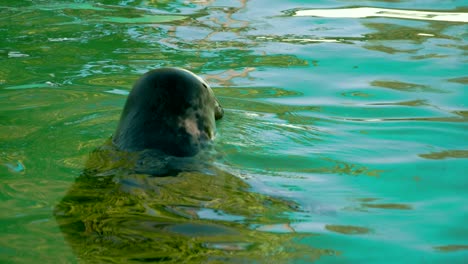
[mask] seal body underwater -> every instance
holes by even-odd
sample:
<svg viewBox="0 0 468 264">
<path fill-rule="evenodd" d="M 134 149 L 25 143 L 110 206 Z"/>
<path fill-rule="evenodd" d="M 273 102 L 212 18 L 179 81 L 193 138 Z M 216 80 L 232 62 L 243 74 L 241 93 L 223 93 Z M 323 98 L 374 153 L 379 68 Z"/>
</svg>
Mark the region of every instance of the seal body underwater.
<svg viewBox="0 0 468 264">
<path fill-rule="evenodd" d="M 155 150 L 167 155 L 178 157 L 188 157 L 196 155 L 203 147 L 215 138 L 215 120 L 222 118 L 224 113 L 212 90 L 204 80 L 191 72 L 180 68 L 160 68 L 145 73 L 134 85 L 128 97 L 117 128 L 112 140 L 116 147 L 121 150 L 128 151 Z"/>
</svg>

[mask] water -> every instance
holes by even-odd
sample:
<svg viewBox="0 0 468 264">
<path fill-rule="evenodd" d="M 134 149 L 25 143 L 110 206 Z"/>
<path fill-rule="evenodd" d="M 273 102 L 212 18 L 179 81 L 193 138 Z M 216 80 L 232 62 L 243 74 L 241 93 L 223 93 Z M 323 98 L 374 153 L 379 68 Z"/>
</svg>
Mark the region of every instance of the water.
<svg viewBox="0 0 468 264">
<path fill-rule="evenodd" d="M 468 259 L 468 205 L 467 67 L 467 7 L 465 1 L 262 1 L 6 1 L 0 3 L 0 148 L 0 235 L 0 263 L 99 263 L 104 262 L 231 263 L 466 263 Z M 156 178 L 124 174 L 103 182 L 86 177 L 86 169 L 106 160 L 106 153 L 89 154 L 105 143 L 114 130 L 127 93 L 135 79 L 147 70 L 164 66 L 178 66 L 197 72 L 210 83 L 227 114 L 218 124 L 217 155 L 205 173 L 185 173 L 178 177 Z M 56 206 L 71 217 L 54 216 Z M 354 9 L 357 7 L 373 7 L 381 9 Z"/>
</svg>

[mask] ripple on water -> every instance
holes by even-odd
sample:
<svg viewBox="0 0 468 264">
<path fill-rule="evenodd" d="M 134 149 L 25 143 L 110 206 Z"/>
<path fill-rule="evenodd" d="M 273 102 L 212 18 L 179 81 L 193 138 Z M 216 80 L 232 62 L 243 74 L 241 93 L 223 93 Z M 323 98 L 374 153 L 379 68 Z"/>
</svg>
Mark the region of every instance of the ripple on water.
<svg viewBox="0 0 468 264">
<path fill-rule="evenodd" d="M 0 53 L 6 66 L 0 68 L 0 157 L 2 234 L 0 262 L 75 263 L 74 253 L 95 262 L 191 261 L 280 263 L 321 261 L 326 262 L 401 262 L 403 255 L 408 262 L 463 263 L 467 256 L 466 233 L 466 125 L 467 120 L 465 59 L 466 10 L 455 2 L 419 1 L 417 9 L 413 1 L 355 1 L 351 7 L 330 1 L 302 2 L 302 9 L 287 1 L 108 1 L 104 4 L 80 3 L 7 1 L 3 5 L 0 29 L 4 36 Z M 212 85 L 226 111 L 226 116 L 218 125 L 216 165 L 226 170 L 216 178 L 212 175 L 194 174 L 157 179 L 134 173 L 103 184 L 125 164 L 116 156 L 117 171 L 110 169 L 87 182 L 83 175 L 89 155 L 109 138 L 115 128 L 127 94 L 136 77 L 149 69 L 162 66 L 176 66 L 188 68 L 200 74 Z M 56 213 L 64 231 L 59 231 L 50 209 L 59 202 L 64 211 Z M 108 168 L 107 158 L 92 156 L 91 161 L 101 170 Z"/>
<path fill-rule="evenodd" d="M 356 18 L 379 17 L 401 18 L 406 19 L 446 21 L 455 22 L 468 22 L 468 14 L 461 12 L 435 12 L 411 10 L 393 9 L 366 7 L 355 7 L 353 8 L 320 9 L 298 10 L 294 12 L 294 16 L 315 16 L 319 17 L 348 18 Z"/>
</svg>

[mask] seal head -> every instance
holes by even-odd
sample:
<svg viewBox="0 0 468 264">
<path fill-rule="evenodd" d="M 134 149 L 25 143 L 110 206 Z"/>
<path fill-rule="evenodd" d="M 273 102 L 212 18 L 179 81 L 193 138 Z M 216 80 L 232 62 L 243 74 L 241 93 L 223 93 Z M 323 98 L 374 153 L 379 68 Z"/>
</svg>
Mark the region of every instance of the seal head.
<svg viewBox="0 0 468 264">
<path fill-rule="evenodd" d="M 203 147 L 211 142 L 215 136 L 215 120 L 222 118 L 224 113 L 212 90 L 204 80 L 191 72 L 180 68 L 160 68 L 146 73 L 135 83 L 128 97 L 116 131 L 113 137 L 113 142 L 119 149 L 127 151 L 156 150 L 168 155 L 179 157 L 187 157 L 196 155 Z"/>
</svg>

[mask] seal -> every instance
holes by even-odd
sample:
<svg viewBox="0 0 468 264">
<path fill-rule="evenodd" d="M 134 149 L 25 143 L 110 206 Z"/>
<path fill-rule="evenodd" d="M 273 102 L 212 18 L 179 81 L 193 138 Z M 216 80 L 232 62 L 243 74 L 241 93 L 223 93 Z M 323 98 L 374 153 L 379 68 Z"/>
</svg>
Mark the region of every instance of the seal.
<svg viewBox="0 0 468 264">
<path fill-rule="evenodd" d="M 255 230 L 242 222 L 255 223 L 261 226 L 285 222 L 276 216 L 287 215 L 279 212 L 289 212 L 294 204 L 266 195 L 251 193 L 249 185 L 240 178 L 219 168 L 209 160 L 216 151 L 201 151 L 205 145 L 209 145 L 215 135 L 215 121 L 223 117 L 223 111 L 207 83 L 191 72 L 177 68 L 163 68 L 150 71 L 137 80 L 127 99 L 115 134 L 100 147 L 91 152 L 84 169 L 54 210 L 54 215 L 60 229 L 80 262 L 88 263 L 115 262 L 161 262 L 182 263 L 188 259 L 203 263 L 218 258 L 230 262 L 237 262 L 250 252 L 251 245 L 264 244 L 266 240 L 279 242 L 267 246 L 275 249 L 286 242 L 276 234 Z M 253 255 L 253 259 L 265 259 L 264 251 L 260 251 L 260 255 Z M 275 217 L 270 219 L 261 215 Z M 243 220 L 238 224 L 238 217 Z"/>
<path fill-rule="evenodd" d="M 146 73 L 136 81 L 126 101 L 118 126 L 112 139 L 115 146 L 121 150 L 128 151 L 155 150 L 167 155 L 179 157 L 190 157 L 195 155 L 214 139 L 216 130 L 215 121 L 223 117 L 224 112 L 210 87 L 202 78 L 187 70 L 179 68 L 159 68 Z"/>
</svg>

